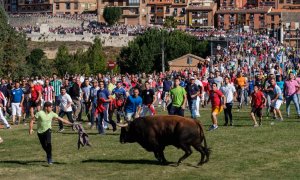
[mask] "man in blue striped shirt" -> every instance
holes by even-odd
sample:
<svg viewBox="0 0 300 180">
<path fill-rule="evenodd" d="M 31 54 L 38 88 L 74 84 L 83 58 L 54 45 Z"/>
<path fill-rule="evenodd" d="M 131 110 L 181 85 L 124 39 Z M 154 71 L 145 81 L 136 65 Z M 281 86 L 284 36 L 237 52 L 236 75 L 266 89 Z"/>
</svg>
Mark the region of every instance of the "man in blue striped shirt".
<svg viewBox="0 0 300 180">
<path fill-rule="evenodd" d="M 54 72 L 53 76 L 53 80 L 50 83 L 54 90 L 55 96 L 55 100 L 54 98 L 56 109 L 56 113 L 58 113 L 59 109 L 60 100 L 59 99 L 60 92 L 62 84 L 62 82 L 61 81 L 57 79 L 57 76 Z"/>
</svg>

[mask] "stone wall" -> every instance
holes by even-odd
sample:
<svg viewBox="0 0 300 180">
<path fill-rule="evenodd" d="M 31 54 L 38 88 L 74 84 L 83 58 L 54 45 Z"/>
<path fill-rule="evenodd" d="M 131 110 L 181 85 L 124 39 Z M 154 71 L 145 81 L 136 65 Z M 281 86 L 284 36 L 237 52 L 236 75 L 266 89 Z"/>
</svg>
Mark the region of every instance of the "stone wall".
<svg viewBox="0 0 300 180">
<path fill-rule="evenodd" d="M 97 37 L 98 37 L 102 40 L 103 46 L 122 47 L 127 46 L 129 42 L 135 38 L 134 36 L 122 35 L 118 36 L 102 35 L 95 35 L 88 33 L 84 33 L 83 35 L 67 34 L 64 35 L 60 34 L 50 34 L 42 35 L 39 33 L 30 33 L 32 34 L 27 34 L 27 36 L 28 40 L 33 41 L 40 42 L 44 42 L 63 41 L 76 41 L 93 42 L 93 40 Z"/>
<path fill-rule="evenodd" d="M 43 24 L 47 24 L 51 27 L 56 27 L 60 26 L 65 27 L 81 27 L 82 22 L 83 22 L 82 20 L 54 17 L 49 18 L 45 16 L 38 17 L 34 16 L 29 16 L 27 17 L 9 17 L 9 22 L 11 26 L 17 27 L 30 25 L 31 26 L 35 26 Z M 97 19 L 90 19 L 91 21 Z M 86 25 L 89 22 L 85 22 Z"/>
</svg>

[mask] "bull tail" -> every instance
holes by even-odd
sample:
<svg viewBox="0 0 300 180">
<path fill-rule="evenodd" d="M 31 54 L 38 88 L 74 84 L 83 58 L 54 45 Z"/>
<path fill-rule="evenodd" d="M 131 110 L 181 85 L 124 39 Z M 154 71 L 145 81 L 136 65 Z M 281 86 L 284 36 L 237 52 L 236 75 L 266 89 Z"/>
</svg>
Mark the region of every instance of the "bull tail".
<svg viewBox="0 0 300 180">
<path fill-rule="evenodd" d="M 200 138 L 203 137 L 204 146 L 202 146 L 204 152 L 206 157 L 205 161 L 202 163 L 205 163 L 209 161 L 210 154 L 211 152 L 211 148 L 208 147 L 206 139 L 204 134 L 204 130 L 203 125 L 199 122 L 197 123 L 200 129 Z"/>
</svg>

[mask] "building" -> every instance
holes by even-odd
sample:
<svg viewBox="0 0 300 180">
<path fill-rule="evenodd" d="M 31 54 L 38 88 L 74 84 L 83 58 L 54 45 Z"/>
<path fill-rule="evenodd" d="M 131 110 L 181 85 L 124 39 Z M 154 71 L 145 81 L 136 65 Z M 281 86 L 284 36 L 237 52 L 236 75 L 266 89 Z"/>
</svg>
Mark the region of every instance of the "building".
<svg viewBox="0 0 300 180">
<path fill-rule="evenodd" d="M 217 4 L 212 0 L 191 0 L 188 7 L 187 8 L 187 12 L 188 26 L 196 28 L 212 28 L 216 26 L 217 25 L 217 21 L 215 19 L 215 14 L 217 10 Z"/>
<path fill-rule="evenodd" d="M 73 14 L 92 13 L 96 13 L 97 9 L 97 0 L 54 0 L 53 9 L 53 14 Z"/>
<path fill-rule="evenodd" d="M 107 6 L 117 6 L 121 8 L 122 10 L 122 17 L 119 22 L 120 24 L 139 25 L 146 25 L 147 19 L 147 15 L 146 17 L 147 12 L 146 5 L 146 1 L 144 0 L 98 0 L 98 4 L 97 8 L 98 14 L 98 20 L 101 22 L 105 22 L 103 15 L 104 8 Z"/>
<path fill-rule="evenodd" d="M 10 12 L 13 13 L 52 13 L 53 11 L 53 0 L 15 0 L 11 0 L 11 8 Z"/>
<path fill-rule="evenodd" d="M 209 63 L 208 62 L 207 60 L 195 55 L 191 54 L 187 54 L 185 55 L 170 61 L 168 63 L 170 71 L 174 71 L 172 70 L 178 71 L 188 69 L 195 71 L 197 71 L 197 67 L 198 63 L 200 63 L 204 64 L 205 62 Z"/>
</svg>

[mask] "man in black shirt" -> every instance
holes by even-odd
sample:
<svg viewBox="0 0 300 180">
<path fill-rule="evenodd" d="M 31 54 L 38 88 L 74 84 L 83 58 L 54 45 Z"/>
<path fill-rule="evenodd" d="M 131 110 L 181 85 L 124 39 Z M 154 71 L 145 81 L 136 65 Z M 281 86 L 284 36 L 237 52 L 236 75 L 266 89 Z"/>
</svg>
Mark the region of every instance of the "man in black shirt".
<svg viewBox="0 0 300 180">
<path fill-rule="evenodd" d="M 81 118 L 80 119 L 79 115 L 81 111 L 81 95 L 80 88 L 79 84 L 81 84 L 80 79 L 79 77 L 75 78 L 72 80 L 74 81 L 72 86 L 69 90 L 69 95 L 70 95 L 75 106 L 74 115 L 74 117 L 72 117 L 76 120 L 80 120 Z"/>
<path fill-rule="evenodd" d="M 189 108 L 191 112 L 191 115 L 193 119 L 196 119 L 196 109 L 197 111 L 196 105 L 197 101 L 197 97 L 200 93 L 200 89 L 195 83 L 195 78 L 193 77 L 190 78 L 190 84 L 189 82 L 187 86 L 186 87 L 187 97 Z"/>
<path fill-rule="evenodd" d="M 146 115 L 149 110 L 151 115 L 155 115 L 155 111 L 153 103 L 154 104 L 156 102 L 156 98 L 154 90 L 150 88 L 150 84 L 149 82 L 145 82 L 145 85 L 146 89 L 142 91 L 142 97 L 143 103 L 141 117 L 146 116 Z"/>
</svg>

